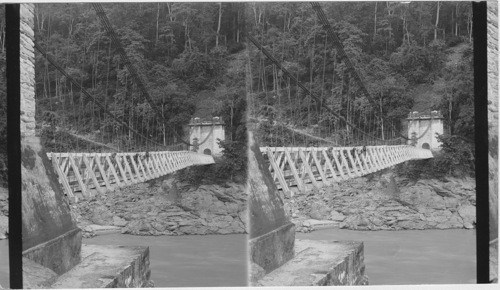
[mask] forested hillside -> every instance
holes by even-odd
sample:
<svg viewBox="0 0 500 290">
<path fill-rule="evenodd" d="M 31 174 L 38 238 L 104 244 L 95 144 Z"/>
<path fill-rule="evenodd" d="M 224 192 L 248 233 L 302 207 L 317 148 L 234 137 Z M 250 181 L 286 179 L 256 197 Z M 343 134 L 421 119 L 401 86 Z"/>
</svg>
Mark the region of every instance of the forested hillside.
<svg viewBox="0 0 500 290">
<path fill-rule="evenodd" d="M 40 4 L 36 6 L 35 18 L 35 32 L 38 43 L 75 79 L 100 102 L 118 117 L 126 121 L 130 127 L 140 132 L 148 130 L 148 135 L 160 143 L 179 143 L 178 136 L 186 140 L 185 127 L 198 109 L 209 115 L 221 115 L 228 125 L 228 132 L 237 131 L 230 125 L 238 125 L 237 119 L 242 116 L 232 116 L 235 106 L 244 99 L 244 85 L 240 82 L 227 78 L 228 65 L 244 47 L 241 41 L 244 35 L 242 3 L 127 3 L 103 4 L 105 12 L 120 39 L 128 57 L 144 81 L 154 106 L 160 109 L 165 119 L 165 126 L 173 128 L 176 132 L 165 132 L 163 126 L 152 126 L 158 121 L 150 105 L 137 88 L 137 84 L 119 57 L 117 49 L 107 34 L 91 4 Z M 101 118 L 103 111 L 90 102 L 86 102 L 73 88 L 66 78 L 59 73 L 37 51 L 36 58 L 36 72 L 37 120 L 41 136 L 50 140 L 55 131 L 67 130 L 104 143 L 116 142 L 116 124 L 109 118 Z M 208 93 L 216 103 L 208 108 L 197 108 L 200 98 Z M 129 144 L 135 142 L 128 131 L 122 129 L 122 142 L 136 148 L 141 144 Z M 59 139 L 52 137 L 52 142 L 46 142 L 47 146 L 55 146 Z M 61 144 L 63 150 L 72 150 L 67 145 Z"/>
<path fill-rule="evenodd" d="M 146 83 L 155 105 L 165 111 L 168 107 L 167 123 L 185 138 L 184 127 L 195 114 L 200 116 L 221 115 L 228 125 L 228 135 L 230 140 L 242 140 L 245 130 L 243 124 L 246 105 L 244 95 L 245 35 L 249 33 L 257 38 L 304 83 L 334 108 L 345 111 L 347 104 L 351 110 L 377 110 L 394 119 L 404 119 L 411 110 L 441 110 L 445 118 L 445 130 L 450 144 L 458 144 L 467 152 L 473 150 L 473 119 L 472 15 L 470 2 L 321 2 L 322 7 L 373 98 L 379 103 L 378 108 L 368 108 L 365 102 L 347 102 L 358 92 L 355 84 L 347 78 L 346 69 L 338 59 L 335 48 L 328 41 L 316 16 L 309 3 L 133 3 L 102 4 L 121 41 L 129 57 Z M 63 68 L 98 100 L 104 103 L 118 116 L 137 129 L 153 122 L 152 108 L 141 98 L 134 82 L 123 64 L 91 4 L 37 4 L 35 26 L 37 41 Z M 108 143 L 112 132 L 116 132 L 116 125 L 110 119 L 94 122 L 103 113 L 89 102 L 81 104 L 80 92 L 74 91 L 70 83 L 36 52 L 36 84 L 38 133 L 47 140 L 46 145 L 71 150 L 69 138 L 54 138 L 56 132 L 66 130 Z M 268 69 L 265 74 L 251 69 L 252 97 L 257 105 L 270 105 L 269 96 L 285 94 L 287 87 L 277 70 Z M 2 33 L 0 37 L 0 73 L 5 71 L 3 9 L 0 14 Z M 149 135 L 164 143 L 161 127 Z M 129 132 L 121 131 L 124 143 L 131 143 Z M 0 97 L 5 98 L 4 78 L 0 85 Z M 175 141 L 177 135 L 170 132 L 168 138 Z M 5 110 L 5 102 L 0 102 L 0 110 Z M 5 129 L 5 123 L 2 118 L 0 131 Z M 395 126 L 404 131 L 403 123 Z M 66 144 L 56 144 L 58 140 L 64 140 Z"/>
<path fill-rule="evenodd" d="M 331 41 L 327 36 L 310 3 L 251 3 L 247 12 L 247 25 L 254 36 L 294 75 L 310 90 L 322 99 L 319 103 L 325 102 L 352 122 L 363 123 L 363 115 L 368 116 L 375 110 L 382 115 L 394 120 L 394 125 L 401 134 L 407 134 L 403 121 L 414 109 L 422 111 L 440 110 L 445 117 L 445 143 L 462 146 L 468 168 L 472 157 L 474 134 L 472 42 L 472 15 L 471 4 L 467 2 L 333 2 L 320 2 L 327 17 L 364 84 L 378 106 L 370 106 Z M 286 123 L 291 118 L 297 127 L 312 128 L 318 133 L 322 127 L 331 126 L 335 119 L 325 114 L 321 115 L 318 102 L 311 102 L 311 98 L 302 92 L 299 104 L 290 97 L 296 89 L 276 68 L 269 64 L 264 65 L 265 57 L 258 57 L 257 50 L 253 48 L 252 69 L 252 98 L 256 100 L 252 105 L 256 115 L 266 118 L 282 118 L 278 122 Z M 297 106 L 302 106 L 299 110 L 307 113 L 307 118 L 298 118 L 290 112 L 292 108 L 297 112 Z M 384 122 L 376 118 L 376 126 L 383 128 Z M 269 129 L 262 135 L 279 134 Z M 289 111 L 277 113 L 279 106 Z"/>
</svg>

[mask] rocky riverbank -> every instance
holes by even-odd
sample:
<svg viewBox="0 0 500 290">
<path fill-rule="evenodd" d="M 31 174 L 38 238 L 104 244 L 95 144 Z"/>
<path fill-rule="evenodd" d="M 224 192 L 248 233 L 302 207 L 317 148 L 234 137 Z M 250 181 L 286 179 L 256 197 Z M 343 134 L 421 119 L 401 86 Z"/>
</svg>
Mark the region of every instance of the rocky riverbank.
<svg viewBox="0 0 500 290">
<path fill-rule="evenodd" d="M 6 188 L 0 187 L 0 240 L 6 239 L 8 235 L 8 189 Z"/>
<path fill-rule="evenodd" d="M 97 196 L 89 200 L 83 200 L 71 205 L 73 213 L 79 227 L 83 229 L 85 237 L 95 236 L 96 231 L 119 231 L 124 234 L 145 235 L 192 235 L 246 233 L 246 194 L 244 185 L 229 183 L 225 185 L 203 185 L 195 187 L 179 183 L 170 178 L 163 178 L 119 189 L 112 192 Z"/>
<path fill-rule="evenodd" d="M 320 190 L 312 189 L 305 194 L 295 193 L 294 198 L 285 197 L 286 206 L 298 231 L 305 232 L 320 228 L 328 227 L 361 230 L 400 230 L 423 229 L 443 229 L 462 228 L 471 229 L 475 227 L 475 180 L 471 178 L 460 179 L 456 178 L 449 178 L 444 181 L 433 179 L 414 182 L 401 178 L 390 172 L 386 172 L 376 176 L 358 178 L 340 183 Z"/>
</svg>

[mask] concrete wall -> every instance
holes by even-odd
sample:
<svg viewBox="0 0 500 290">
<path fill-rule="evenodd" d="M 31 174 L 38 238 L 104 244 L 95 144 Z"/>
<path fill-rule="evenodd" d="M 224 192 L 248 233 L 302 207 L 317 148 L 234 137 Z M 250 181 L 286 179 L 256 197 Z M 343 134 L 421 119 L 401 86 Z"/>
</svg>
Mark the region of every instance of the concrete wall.
<svg viewBox="0 0 500 290">
<path fill-rule="evenodd" d="M 59 274 L 63 273 L 71 268 L 80 261 L 81 233 L 71 215 L 69 204 L 58 181 L 57 175 L 53 171 L 52 165 L 41 145 L 39 138 L 35 136 L 35 82 L 33 30 L 34 24 L 34 4 L 21 4 L 21 41 L 20 45 L 21 95 L 21 149 L 22 155 L 21 159 L 22 181 L 22 230 L 23 256 L 50 269 Z"/>
<path fill-rule="evenodd" d="M 269 171 L 261 153 L 258 145 L 255 141 L 251 132 L 249 132 L 248 171 L 247 181 L 249 216 L 250 225 L 249 236 L 250 259 L 252 263 L 256 264 L 262 268 L 267 274 L 293 258 L 294 254 L 295 236 L 295 225 L 291 223 L 284 209 L 284 204 L 278 194 L 276 186 Z"/>
</svg>

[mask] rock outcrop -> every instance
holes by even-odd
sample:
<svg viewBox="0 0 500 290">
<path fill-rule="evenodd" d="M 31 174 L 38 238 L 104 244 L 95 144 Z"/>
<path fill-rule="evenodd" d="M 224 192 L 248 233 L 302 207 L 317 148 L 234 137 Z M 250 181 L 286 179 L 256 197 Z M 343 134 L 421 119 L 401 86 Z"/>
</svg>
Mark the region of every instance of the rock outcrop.
<svg viewBox="0 0 500 290">
<path fill-rule="evenodd" d="M 0 187 L 0 240 L 5 239 L 7 238 L 8 234 L 8 190 L 9 189 Z"/>
<path fill-rule="evenodd" d="M 292 218 L 299 231 L 307 232 L 314 229 L 327 227 L 334 227 L 358 230 L 392 230 L 465 228 L 470 229 L 475 228 L 475 182 L 473 178 L 461 179 L 450 178 L 446 182 L 435 180 L 421 180 L 415 183 L 395 177 L 387 172 L 375 181 L 371 181 L 365 177 L 347 181 L 319 190 L 314 189 L 306 194 L 295 194 L 293 199 L 286 198 Z"/>
<path fill-rule="evenodd" d="M 215 185 L 202 185 L 198 187 L 192 187 L 188 185 L 178 184 L 171 179 L 158 179 L 150 182 L 135 185 L 98 196 L 88 201 L 80 201 L 72 206 L 79 225 L 84 231 L 84 235 L 88 237 L 95 234 L 94 225 L 109 226 L 110 231 L 116 231 L 116 227 L 120 227 L 122 233 L 138 235 L 148 235 L 223 234 L 246 233 L 246 194 L 244 186 L 239 184 Z"/>
<path fill-rule="evenodd" d="M 490 225 L 489 229 L 490 235 L 490 256 L 495 256 L 498 252 L 498 142 L 498 104 L 499 100 L 498 95 L 498 70 L 499 66 L 498 61 L 498 3 L 495 1 L 487 1 L 487 29 L 488 77 L 488 140 L 489 144 L 488 153 L 489 177 L 489 221 Z M 490 281 L 498 281 L 498 259 L 490 258 L 490 269 L 492 270 L 490 276 Z"/>
</svg>

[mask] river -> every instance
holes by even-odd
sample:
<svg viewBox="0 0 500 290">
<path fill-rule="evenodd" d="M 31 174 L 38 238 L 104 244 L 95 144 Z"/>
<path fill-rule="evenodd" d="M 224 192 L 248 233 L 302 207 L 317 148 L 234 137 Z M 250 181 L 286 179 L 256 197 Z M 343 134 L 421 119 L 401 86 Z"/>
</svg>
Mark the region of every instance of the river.
<svg viewBox="0 0 500 290">
<path fill-rule="evenodd" d="M 246 235 L 241 234 L 227 235 L 209 235 L 201 236 L 197 235 L 181 236 L 139 236 L 115 234 L 109 234 L 95 237 L 90 239 L 84 239 L 83 243 L 100 245 L 109 244 L 138 246 L 142 245 L 150 247 L 150 258 L 151 278 L 154 282 L 156 287 L 205 287 L 228 286 L 247 286 L 247 270 Z"/>
<path fill-rule="evenodd" d="M 5 240 L 0 240 L 0 285 L 4 288 L 9 288 L 10 283 L 9 282 L 9 260 L 8 243 L 8 239 L 3 239 Z"/>
<path fill-rule="evenodd" d="M 476 279 L 475 230 L 434 230 L 412 231 L 362 231 L 327 229 L 306 234 L 297 232 L 296 237 L 300 239 L 343 240 L 353 240 L 364 241 L 366 273 L 371 285 L 423 284 L 459 284 L 475 283 Z M 86 244 L 146 245 L 150 247 L 151 277 L 157 287 L 198 286 L 246 286 L 247 275 L 246 235 L 176 236 L 141 236 L 110 234 L 82 240 Z M 8 288 L 8 240 L 1 240 L 0 248 L 0 285 Z"/>
<path fill-rule="evenodd" d="M 423 230 L 387 231 L 359 231 L 335 229 L 326 229 L 305 234 L 297 233 L 295 237 L 299 239 L 322 240 L 355 240 L 364 242 L 364 252 L 366 271 L 370 285 L 432 284 L 458 284 L 476 283 L 476 238 L 474 230 Z"/>
</svg>

